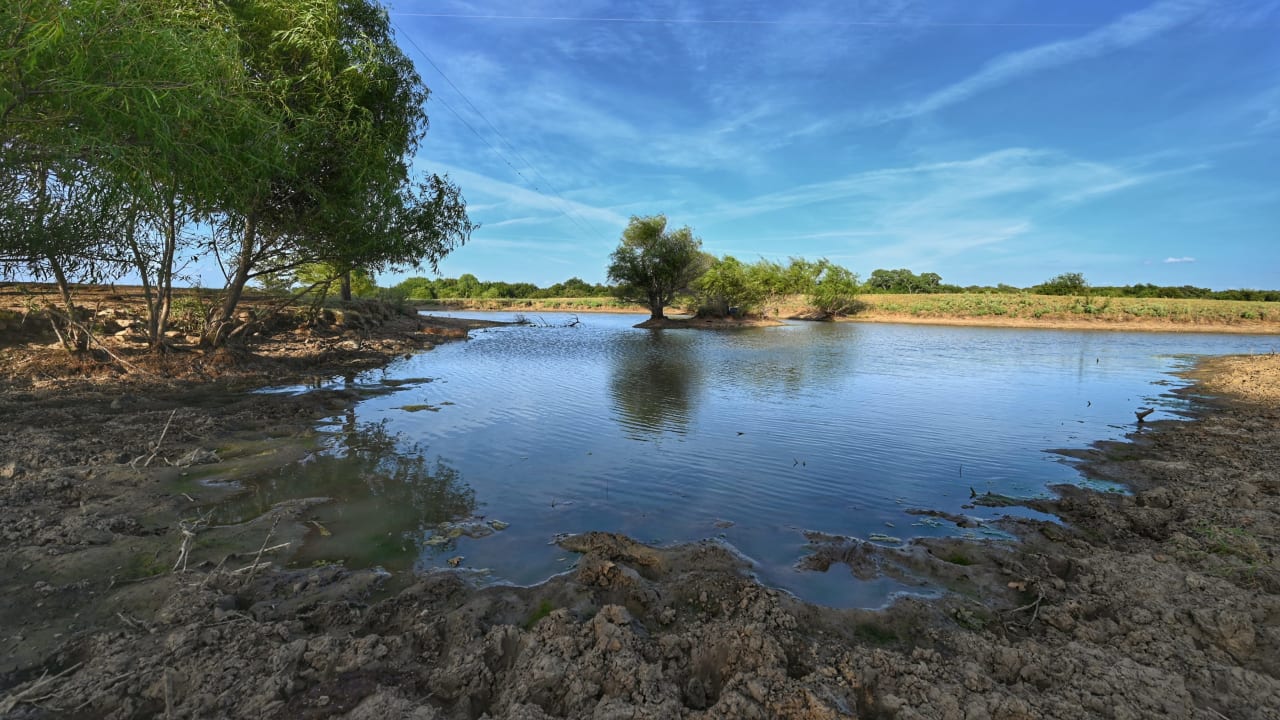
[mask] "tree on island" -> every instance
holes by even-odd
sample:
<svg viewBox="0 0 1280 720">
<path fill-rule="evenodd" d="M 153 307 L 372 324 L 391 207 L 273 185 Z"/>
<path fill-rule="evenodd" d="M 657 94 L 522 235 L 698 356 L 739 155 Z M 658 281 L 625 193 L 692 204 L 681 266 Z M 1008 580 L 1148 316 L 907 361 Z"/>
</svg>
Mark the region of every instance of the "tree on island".
<svg viewBox="0 0 1280 720">
<path fill-rule="evenodd" d="M 686 289 L 704 272 L 706 260 L 701 250 L 701 240 L 695 237 L 688 226 L 668 231 L 665 214 L 645 217 L 632 216 L 618 247 L 612 254 L 608 272 L 609 280 L 618 284 L 618 296 L 624 300 L 645 304 L 650 310 L 652 319 L 664 319 L 663 308 L 671 303 L 677 293 Z"/>
</svg>

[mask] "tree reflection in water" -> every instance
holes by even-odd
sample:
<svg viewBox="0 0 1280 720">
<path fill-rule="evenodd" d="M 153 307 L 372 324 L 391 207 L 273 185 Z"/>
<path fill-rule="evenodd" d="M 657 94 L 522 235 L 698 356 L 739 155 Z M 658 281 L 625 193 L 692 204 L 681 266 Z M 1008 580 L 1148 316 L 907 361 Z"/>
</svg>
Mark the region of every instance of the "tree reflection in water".
<svg viewBox="0 0 1280 720">
<path fill-rule="evenodd" d="M 250 492 L 218 509 L 223 521 L 244 520 L 267 512 L 274 504 L 290 499 L 325 496 L 333 501 L 311 508 L 305 517 L 314 530 L 293 560 L 296 565 L 319 561 L 340 561 L 363 567 L 379 565 L 396 570 L 409 568 L 424 551 L 432 552 L 423 542 L 431 530 L 442 523 L 471 517 L 477 508 L 475 493 L 463 480 L 459 472 L 439 457 L 429 462 L 424 446 L 404 443 L 402 438 L 387 431 L 385 422 L 359 424 L 350 415 L 330 449 L 252 484 Z"/>
<path fill-rule="evenodd" d="M 687 431 L 702 384 L 702 369 L 695 355 L 693 339 L 689 333 L 656 331 L 622 335 L 610 350 L 612 373 L 609 390 L 615 413 L 630 439 L 653 439 L 667 432 L 684 435 Z"/>
</svg>

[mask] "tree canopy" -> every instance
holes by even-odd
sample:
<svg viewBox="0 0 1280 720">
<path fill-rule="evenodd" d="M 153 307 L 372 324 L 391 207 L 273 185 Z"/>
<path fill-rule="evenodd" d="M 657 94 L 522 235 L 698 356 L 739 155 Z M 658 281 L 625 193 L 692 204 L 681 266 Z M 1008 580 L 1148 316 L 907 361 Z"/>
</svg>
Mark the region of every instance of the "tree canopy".
<svg viewBox="0 0 1280 720">
<path fill-rule="evenodd" d="M 621 242 L 612 254 L 607 273 L 610 280 L 619 284 L 619 295 L 625 299 L 642 303 L 649 308 L 653 319 L 663 319 L 663 309 L 672 302 L 677 293 L 688 288 L 706 269 L 706 261 L 701 249 L 701 240 L 695 237 L 688 225 L 674 230 L 667 230 L 668 220 L 664 214 L 645 217 L 633 216 L 622 234 Z"/>
<path fill-rule="evenodd" d="M 408 165 L 426 134 L 426 87 L 394 39 L 386 9 L 375 0 L 11 0 L 0 12 L 0 240 L 2 271 L 56 279 L 72 317 L 70 282 L 118 278 L 127 266 L 141 278 L 149 310 L 148 329 L 154 347 L 162 346 L 174 283 L 193 259 L 212 252 L 228 277 L 221 305 L 208 320 L 205 341 L 217 345 L 231 336 L 235 306 L 246 283 L 254 277 L 278 278 L 301 266 L 323 262 L 341 272 L 431 266 L 470 237 L 473 228 L 458 188 L 445 177 L 429 173 L 416 178 Z"/>
</svg>

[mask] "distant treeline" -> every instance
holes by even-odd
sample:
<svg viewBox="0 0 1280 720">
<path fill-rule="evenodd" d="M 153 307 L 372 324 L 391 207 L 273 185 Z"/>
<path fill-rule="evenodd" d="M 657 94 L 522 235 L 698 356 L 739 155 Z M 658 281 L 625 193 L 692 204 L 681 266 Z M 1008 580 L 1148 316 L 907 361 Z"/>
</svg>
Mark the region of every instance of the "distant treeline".
<svg viewBox="0 0 1280 720">
<path fill-rule="evenodd" d="M 437 278 L 411 277 L 393 287 L 392 292 L 402 297 L 413 300 L 470 298 L 477 299 L 527 298 L 573 298 L 610 296 L 614 291 L 610 285 L 590 284 L 576 277 L 543 288 L 531 283 L 510 283 L 499 281 L 485 282 L 470 274 L 464 274 L 457 278 Z"/>
<path fill-rule="evenodd" d="M 1068 273 L 1039 284 L 1024 288 L 1003 284 L 992 286 L 962 286 L 943 283 L 941 276 L 935 273 L 916 274 L 907 269 L 876 269 L 863 286 L 863 292 L 874 294 L 969 293 L 1013 293 L 1026 292 L 1045 295 L 1074 295 L 1087 293 L 1095 297 L 1113 297 L 1232 300 L 1251 301 L 1280 301 L 1280 290 L 1232 289 L 1219 291 L 1187 285 L 1181 286 L 1160 286 L 1153 284 L 1140 284 L 1120 286 L 1090 286 L 1079 273 Z"/>
<path fill-rule="evenodd" d="M 1274 290 L 1232 289 L 1219 291 L 1187 285 L 1183 286 L 1159 286 L 1152 284 L 1138 284 L 1123 286 L 1097 286 L 1092 288 L 1093 295 L 1100 297 L 1163 298 L 1204 299 L 1280 302 L 1280 291 Z M 1063 294 L 1061 293 L 1043 292 L 1036 286 L 1029 291 L 1042 294 Z"/>
<path fill-rule="evenodd" d="M 576 277 L 543 288 L 531 283 L 485 282 L 470 273 L 457 278 L 410 278 L 392 288 L 395 295 L 416 300 L 451 298 L 490 299 L 513 298 L 561 298 L 602 297 L 614 295 L 615 287 L 603 284 L 591 284 Z M 928 272 L 917 274 L 907 269 L 876 269 L 859 288 L 860 292 L 873 294 L 1000 293 L 1027 293 L 1049 295 L 1083 295 L 1086 284 L 1082 277 L 1074 278 L 1075 274 L 1066 274 L 1078 282 L 1062 282 L 1064 275 L 1026 288 L 1005 284 L 990 286 L 963 286 L 944 283 L 940 275 Z M 1280 290 L 1261 290 L 1245 289 L 1215 290 L 1187 285 L 1181 286 L 1163 286 L 1142 283 L 1122 286 L 1087 286 L 1087 293 L 1093 297 L 1114 297 L 1230 300 L 1280 302 Z M 766 264 L 768 268 L 781 278 L 786 275 L 785 266 Z"/>
</svg>

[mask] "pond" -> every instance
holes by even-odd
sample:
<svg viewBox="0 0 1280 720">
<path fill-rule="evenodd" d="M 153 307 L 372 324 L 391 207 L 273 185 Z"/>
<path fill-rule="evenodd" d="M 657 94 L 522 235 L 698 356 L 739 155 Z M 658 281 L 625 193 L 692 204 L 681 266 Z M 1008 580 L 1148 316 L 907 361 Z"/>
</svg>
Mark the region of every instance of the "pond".
<svg viewBox="0 0 1280 720">
<path fill-rule="evenodd" d="M 1149 421 L 1178 417 L 1191 401 L 1170 391 L 1184 382 L 1172 375 L 1196 355 L 1271 351 L 1279 341 L 1267 336 L 1090 332 L 846 323 L 795 323 L 780 327 L 728 331 L 634 330 L 639 315 L 590 314 L 568 328 L 569 315 L 540 314 L 540 325 L 493 328 L 367 373 L 320 384 L 376 389 L 350 410 L 322 424 L 326 447 L 301 464 L 246 481 L 247 491 L 218 510 L 222 521 L 246 520 L 285 498 L 327 496 L 335 500 L 316 509 L 315 529 L 294 563 L 334 560 L 402 572 L 448 566 L 450 558 L 493 582 L 532 584 L 568 569 L 576 558 L 553 544 L 558 533 L 610 530 L 656 544 L 718 538 L 751 560 L 760 581 L 825 605 L 873 607 L 910 588 L 888 579 L 861 581 L 839 564 L 825 573 L 797 570 L 809 530 L 887 542 L 931 535 L 1000 535 L 908 513 L 926 508 L 986 519 L 1029 509 L 964 508 L 975 491 L 1025 497 L 1046 495 L 1051 484 L 1087 482 L 1053 448 L 1081 448 L 1134 431 L 1136 408 L 1156 407 Z M 474 316 L 503 320 L 510 315 L 483 313 Z"/>
</svg>

